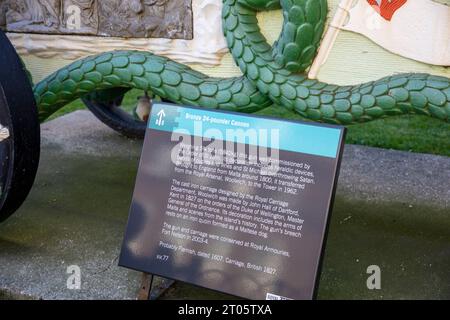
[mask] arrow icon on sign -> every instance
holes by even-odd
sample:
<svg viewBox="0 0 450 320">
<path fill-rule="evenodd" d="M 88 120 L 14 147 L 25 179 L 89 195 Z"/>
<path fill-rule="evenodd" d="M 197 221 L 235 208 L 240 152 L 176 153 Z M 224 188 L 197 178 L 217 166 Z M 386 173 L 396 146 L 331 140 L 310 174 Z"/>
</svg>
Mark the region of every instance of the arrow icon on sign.
<svg viewBox="0 0 450 320">
<path fill-rule="evenodd" d="M 160 126 L 164 125 L 164 118 L 166 115 L 164 111 L 164 109 L 162 109 L 156 114 L 158 115 L 158 119 L 156 121 L 156 125 Z"/>
</svg>

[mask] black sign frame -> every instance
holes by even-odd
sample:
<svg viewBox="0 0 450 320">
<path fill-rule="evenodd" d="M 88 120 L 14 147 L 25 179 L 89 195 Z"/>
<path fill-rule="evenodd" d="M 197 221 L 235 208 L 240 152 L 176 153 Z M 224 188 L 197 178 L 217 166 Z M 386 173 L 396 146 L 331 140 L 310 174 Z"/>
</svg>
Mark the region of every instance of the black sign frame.
<svg viewBox="0 0 450 320">
<path fill-rule="evenodd" d="M 336 162 L 331 191 L 327 207 L 326 218 L 323 235 L 322 245 L 319 253 L 317 273 L 315 274 L 314 285 L 312 295 L 312 299 L 317 299 L 320 280 L 320 276 L 322 272 L 326 246 L 333 208 L 335 199 L 338 180 L 342 161 L 347 130 L 345 127 L 331 124 L 309 122 L 300 120 L 284 119 L 263 115 L 251 115 L 245 114 L 245 116 L 250 116 L 254 118 L 258 118 L 264 120 L 273 120 L 318 127 L 339 129 L 341 132 L 337 149 Z M 223 291 L 191 282 L 178 279 L 178 278 L 155 272 L 149 273 L 147 271 L 127 265 L 120 260 L 119 265 L 136 271 L 140 271 L 151 275 L 151 281 L 153 281 L 153 276 L 156 276 L 175 281 L 182 281 L 198 287 L 221 293 L 225 293 L 238 298 L 248 299 L 248 297 Z M 213 111 L 231 115 L 242 116 L 242 113 L 224 110 L 213 110 Z M 196 110 L 204 110 L 203 108 L 188 106 L 181 106 Z M 145 140 L 149 139 L 148 134 L 149 128 L 147 128 L 146 133 Z M 176 106 L 168 103 L 161 103 L 163 105 Z M 126 240 L 124 237 L 124 245 Z M 149 119 L 150 122 L 153 119 Z"/>
</svg>

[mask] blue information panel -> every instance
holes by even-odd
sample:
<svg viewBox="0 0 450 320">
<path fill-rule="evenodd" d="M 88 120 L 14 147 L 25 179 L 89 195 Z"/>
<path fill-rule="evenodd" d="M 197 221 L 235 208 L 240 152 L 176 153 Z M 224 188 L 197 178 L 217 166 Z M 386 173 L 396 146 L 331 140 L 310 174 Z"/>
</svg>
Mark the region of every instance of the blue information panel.
<svg viewBox="0 0 450 320">
<path fill-rule="evenodd" d="M 238 296 L 253 299 L 311 299 L 315 295 L 329 217 L 337 178 L 345 131 L 343 127 L 277 119 L 214 110 L 155 103 L 151 112 L 119 264 L 126 267 L 194 284 Z"/>
</svg>

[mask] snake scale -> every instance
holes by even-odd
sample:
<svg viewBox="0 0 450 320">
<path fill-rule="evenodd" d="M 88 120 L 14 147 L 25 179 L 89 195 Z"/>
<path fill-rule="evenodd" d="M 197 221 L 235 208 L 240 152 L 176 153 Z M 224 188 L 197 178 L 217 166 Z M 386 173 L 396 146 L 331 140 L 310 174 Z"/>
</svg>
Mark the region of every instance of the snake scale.
<svg viewBox="0 0 450 320">
<path fill-rule="evenodd" d="M 326 0 L 223 0 L 222 21 L 224 34 L 230 51 L 243 76 L 231 78 L 214 78 L 193 70 L 187 66 L 149 52 L 133 51 L 113 51 L 79 60 L 57 71 L 37 84 L 34 89 L 41 121 L 69 102 L 88 94 L 93 94 L 102 100 L 134 88 L 150 91 L 170 101 L 189 105 L 245 112 L 254 112 L 272 105 L 286 107 L 311 120 L 330 123 L 347 124 L 370 121 L 382 117 L 410 113 L 421 114 L 448 121 L 450 117 L 450 79 L 426 74 L 401 74 L 354 86 L 340 86 L 324 83 L 307 77 L 305 72 L 312 62 L 317 52 L 325 26 L 328 8 Z M 273 46 L 269 45 L 259 29 L 256 13 L 262 10 L 269 10 L 282 8 L 284 21 L 281 34 Z"/>
</svg>

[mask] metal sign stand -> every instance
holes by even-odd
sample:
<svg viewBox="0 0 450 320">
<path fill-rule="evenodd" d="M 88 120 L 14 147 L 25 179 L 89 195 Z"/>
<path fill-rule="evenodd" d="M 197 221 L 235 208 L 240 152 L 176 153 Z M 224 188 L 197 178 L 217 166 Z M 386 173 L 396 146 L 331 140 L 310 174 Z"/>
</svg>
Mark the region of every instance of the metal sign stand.
<svg viewBox="0 0 450 320">
<path fill-rule="evenodd" d="M 162 280 L 157 285 L 153 286 L 155 275 L 146 273 L 142 273 L 141 287 L 138 293 L 137 300 L 156 300 L 168 289 L 176 282 L 170 279 L 160 278 Z"/>
</svg>

